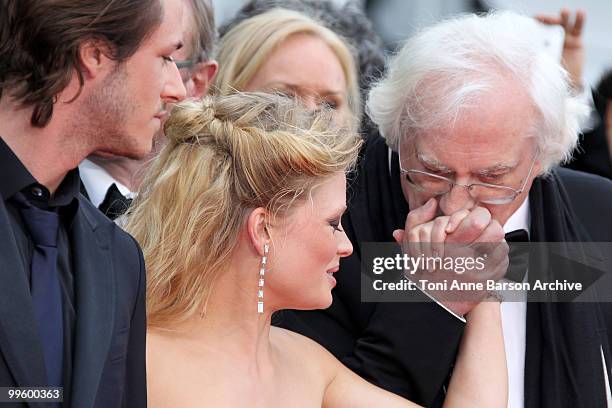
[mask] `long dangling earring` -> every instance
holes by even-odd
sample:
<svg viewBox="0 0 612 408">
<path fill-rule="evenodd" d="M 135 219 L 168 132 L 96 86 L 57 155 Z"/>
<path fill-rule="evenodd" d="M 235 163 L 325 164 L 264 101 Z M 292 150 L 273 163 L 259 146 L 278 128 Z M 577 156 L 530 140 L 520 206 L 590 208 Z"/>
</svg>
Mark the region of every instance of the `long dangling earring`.
<svg viewBox="0 0 612 408">
<path fill-rule="evenodd" d="M 261 265 L 259 272 L 258 292 L 258 296 L 257 309 L 258 313 L 264 313 L 264 281 L 265 269 L 267 261 L 267 258 L 269 250 L 269 246 L 266 242 L 264 245 L 264 255 L 262 256 Z"/>
</svg>

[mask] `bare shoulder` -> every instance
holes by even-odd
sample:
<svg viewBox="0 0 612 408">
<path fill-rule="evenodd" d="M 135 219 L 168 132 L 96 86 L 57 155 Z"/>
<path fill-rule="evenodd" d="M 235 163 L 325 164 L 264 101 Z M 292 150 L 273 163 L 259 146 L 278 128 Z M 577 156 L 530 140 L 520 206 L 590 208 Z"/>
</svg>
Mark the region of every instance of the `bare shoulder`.
<svg viewBox="0 0 612 408">
<path fill-rule="evenodd" d="M 199 406 L 198 393 L 194 390 L 203 390 L 212 380 L 210 376 L 210 360 L 194 352 L 192 348 L 186 347 L 170 334 L 159 331 L 148 330 L 146 356 L 147 370 L 147 395 L 150 408 L 167 408 L 179 406 Z"/>
<path fill-rule="evenodd" d="M 171 407 L 173 402 L 163 390 L 172 390 L 174 383 L 172 376 L 176 368 L 171 362 L 173 351 L 173 347 L 168 347 L 168 338 L 161 333 L 154 331 L 147 331 L 147 338 L 146 360 L 147 368 L 147 398 L 151 407 L 159 408 Z"/>
<path fill-rule="evenodd" d="M 160 352 L 168 342 L 167 338 L 162 333 L 155 331 L 147 330 L 147 365 L 149 368 L 152 364 L 154 365 L 160 363 L 162 363 L 167 354 Z"/>
<path fill-rule="evenodd" d="M 163 383 L 174 376 L 181 366 L 182 362 L 186 360 L 180 355 L 183 354 L 180 348 L 176 346 L 176 342 L 171 337 L 161 332 L 148 330 L 147 335 L 147 347 L 146 351 L 147 373 L 147 381 L 150 383 Z"/>
<path fill-rule="evenodd" d="M 286 329 L 272 326 L 270 336 L 273 344 L 277 345 L 286 359 L 296 364 L 299 364 L 303 369 L 316 371 L 319 377 L 322 373 L 327 382 L 331 381 L 342 364 L 328 351 L 322 346 L 308 337 Z"/>
<path fill-rule="evenodd" d="M 174 345 L 175 341 L 167 334 L 163 332 L 155 330 L 147 330 L 147 367 L 151 364 L 163 364 L 164 361 L 171 360 L 175 357 L 174 353 L 177 351 Z"/>
<path fill-rule="evenodd" d="M 272 326 L 271 329 L 271 338 L 275 341 L 281 342 L 286 347 L 293 350 L 298 350 L 302 352 L 312 353 L 318 355 L 330 357 L 334 357 L 325 348 L 313 340 L 299 333 L 283 328 Z"/>
<path fill-rule="evenodd" d="M 376 406 L 383 406 L 387 408 L 412 408 L 417 406 L 410 402 L 369 383 L 351 371 L 323 347 L 314 341 L 300 334 L 285 329 L 272 327 L 270 337 L 277 346 L 283 348 L 287 355 L 284 360 L 294 362 L 290 366 L 299 367 L 301 378 L 307 381 L 313 377 L 319 379 L 317 391 L 322 391 L 322 407 L 352 407 L 356 408 Z"/>
</svg>

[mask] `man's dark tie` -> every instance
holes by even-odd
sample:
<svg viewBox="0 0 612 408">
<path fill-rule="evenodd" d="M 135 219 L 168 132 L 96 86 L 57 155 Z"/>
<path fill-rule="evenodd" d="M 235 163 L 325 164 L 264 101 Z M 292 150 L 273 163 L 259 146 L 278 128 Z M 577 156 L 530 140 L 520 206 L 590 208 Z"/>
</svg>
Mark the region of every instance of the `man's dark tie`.
<svg viewBox="0 0 612 408">
<path fill-rule="evenodd" d="M 104 199 L 98 208 L 103 213 L 112 220 L 114 220 L 125 213 L 131 204 L 132 203 L 132 199 L 127 198 L 120 192 L 115 183 L 113 183 L 108 189 Z"/>
<path fill-rule="evenodd" d="M 509 246 L 509 266 L 505 278 L 519 283 L 523 282 L 524 277 L 527 271 L 528 265 L 528 257 L 529 253 L 527 245 L 512 245 L 518 243 L 525 243 L 529 242 L 529 236 L 527 231 L 523 229 L 519 229 L 505 234 L 505 239 Z"/>
<path fill-rule="evenodd" d="M 29 233 L 34 244 L 34 249 L 31 264 L 31 293 L 34 310 L 42 342 L 48 381 L 48 386 L 61 387 L 63 383 L 62 377 L 63 365 L 63 330 L 61 290 L 57 267 L 58 252 L 57 247 L 57 239 L 59 227 L 59 215 L 55 212 L 43 210 L 31 205 L 21 193 L 17 193 L 14 200 L 20 208 L 21 217 L 25 226 Z"/>
<path fill-rule="evenodd" d="M 505 238 L 506 242 L 529 242 L 529 235 L 527 231 L 523 229 L 519 229 L 519 230 L 512 231 L 505 234 Z"/>
</svg>

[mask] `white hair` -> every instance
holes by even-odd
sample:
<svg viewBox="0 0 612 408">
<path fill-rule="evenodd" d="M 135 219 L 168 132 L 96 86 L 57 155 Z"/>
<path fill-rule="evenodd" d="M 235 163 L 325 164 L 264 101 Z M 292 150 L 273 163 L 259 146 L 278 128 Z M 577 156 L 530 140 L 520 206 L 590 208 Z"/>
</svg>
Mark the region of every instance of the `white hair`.
<svg viewBox="0 0 612 408">
<path fill-rule="evenodd" d="M 571 94 L 567 73 L 559 63 L 542 51 L 537 41 L 539 33 L 536 20 L 513 12 L 503 11 L 479 16 L 471 14 L 448 20 L 429 27 L 411 38 L 389 62 L 387 75 L 371 89 L 367 103 L 367 111 L 392 149 L 397 150 L 399 137 L 411 138 L 423 131 L 454 124 L 460 114 L 460 110 L 476 106 L 479 96 L 492 91 L 501 80 L 509 79 L 523 87 L 538 113 L 534 131 L 537 139 L 544 173 L 553 166 L 569 159 L 577 142 L 580 122 L 589 112 L 588 107 Z"/>
</svg>

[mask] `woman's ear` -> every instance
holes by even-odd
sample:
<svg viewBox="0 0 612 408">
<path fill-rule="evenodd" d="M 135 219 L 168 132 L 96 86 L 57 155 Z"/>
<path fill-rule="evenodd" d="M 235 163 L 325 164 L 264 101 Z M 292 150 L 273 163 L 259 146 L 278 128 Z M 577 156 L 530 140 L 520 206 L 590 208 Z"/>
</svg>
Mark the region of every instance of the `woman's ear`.
<svg viewBox="0 0 612 408">
<path fill-rule="evenodd" d="M 259 256 L 264 256 L 264 245 L 270 243 L 270 236 L 267 227 L 267 222 L 269 218 L 268 212 L 263 207 L 258 207 L 250 213 L 247 219 L 247 230 L 248 236 L 252 244 Z"/>
</svg>

